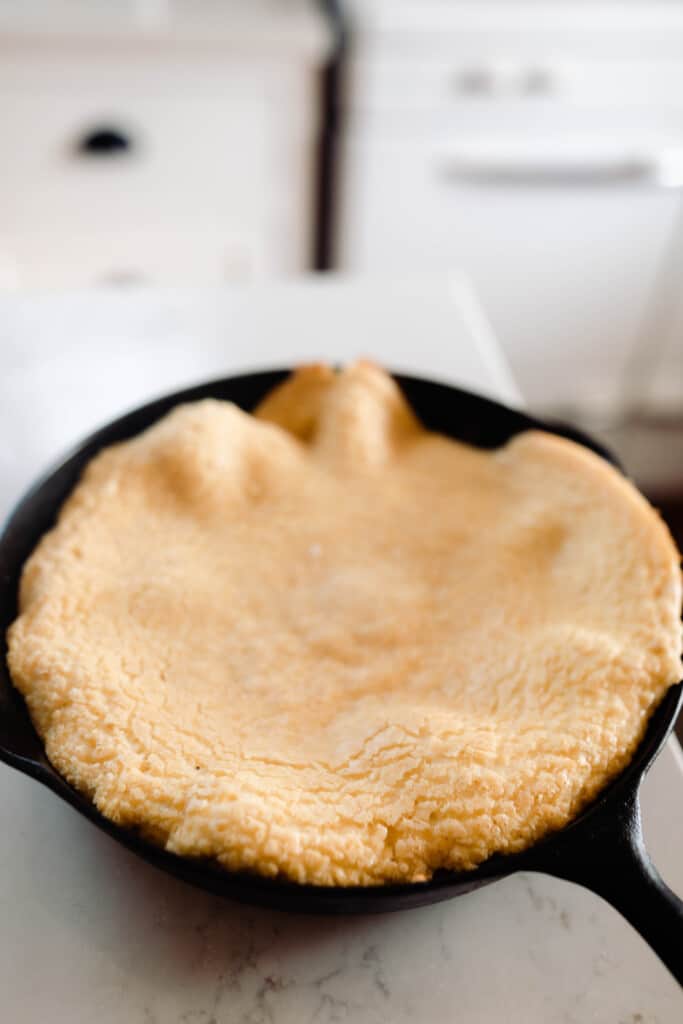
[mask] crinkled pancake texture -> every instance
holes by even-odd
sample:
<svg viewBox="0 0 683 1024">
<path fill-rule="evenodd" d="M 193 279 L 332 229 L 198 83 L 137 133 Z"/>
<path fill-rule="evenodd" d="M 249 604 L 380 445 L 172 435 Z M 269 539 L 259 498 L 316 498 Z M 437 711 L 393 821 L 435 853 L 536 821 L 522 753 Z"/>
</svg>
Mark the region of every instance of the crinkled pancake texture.
<svg viewBox="0 0 683 1024">
<path fill-rule="evenodd" d="M 253 418 L 227 403 L 212 400 L 179 407 L 145 433 L 96 457 L 24 569 L 19 617 L 9 632 L 9 664 L 54 765 L 107 816 L 179 854 L 216 858 L 225 866 L 329 886 L 427 879 L 436 868 L 470 869 L 495 852 L 517 851 L 568 822 L 631 757 L 654 706 L 679 677 L 681 592 L 677 552 L 662 522 L 636 490 L 604 461 L 571 442 L 539 432 L 525 433 L 495 452 L 481 451 L 428 432 L 415 420 L 389 376 L 365 363 L 336 374 L 323 367 L 303 368 L 266 399 Z"/>
</svg>

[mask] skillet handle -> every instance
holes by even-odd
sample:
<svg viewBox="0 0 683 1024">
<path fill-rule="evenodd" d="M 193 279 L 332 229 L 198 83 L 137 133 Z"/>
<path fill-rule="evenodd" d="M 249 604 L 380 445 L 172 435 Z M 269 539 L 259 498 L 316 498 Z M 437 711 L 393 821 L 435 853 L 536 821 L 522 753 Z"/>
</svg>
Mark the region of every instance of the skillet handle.
<svg viewBox="0 0 683 1024">
<path fill-rule="evenodd" d="M 649 857 L 643 839 L 638 793 L 632 795 L 608 821 L 592 826 L 586 823 L 589 834 L 582 828 L 575 836 L 575 840 L 555 858 L 546 860 L 536 869 L 584 886 L 603 898 L 622 914 L 641 935 L 683 987 L 683 901 L 665 884 Z"/>
</svg>

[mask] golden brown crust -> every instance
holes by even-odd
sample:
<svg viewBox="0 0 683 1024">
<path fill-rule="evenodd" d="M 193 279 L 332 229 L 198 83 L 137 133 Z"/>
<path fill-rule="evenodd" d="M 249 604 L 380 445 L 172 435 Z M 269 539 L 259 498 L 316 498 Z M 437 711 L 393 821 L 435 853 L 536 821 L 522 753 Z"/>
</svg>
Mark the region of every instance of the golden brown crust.
<svg viewBox="0 0 683 1024">
<path fill-rule="evenodd" d="M 538 432 L 521 435 L 497 452 L 483 452 L 424 431 L 389 378 L 371 364 L 358 364 L 337 375 L 323 367 L 307 368 L 280 386 L 250 418 L 227 403 L 208 401 L 178 408 L 148 432 L 98 455 L 25 567 L 19 616 L 9 633 L 9 665 L 55 766 L 112 820 L 141 828 L 155 841 L 181 854 L 216 857 L 222 864 L 327 886 L 425 879 L 438 867 L 471 868 L 494 852 L 516 851 L 569 820 L 631 757 L 652 708 L 679 675 L 681 587 L 677 553 L 664 525 L 638 492 L 603 460 L 571 442 Z"/>
<path fill-rule="evenodd" d="M 294 436 L 306 441 L 310 440 L 319 419 L 321 407 L 335 378 L 334 370 L 326 364 L 311 364 L 300 367 L 281 384 L 275 388 L 261 401 L 255 413 L 261 421 L 274 423 Z"/>
</svg>

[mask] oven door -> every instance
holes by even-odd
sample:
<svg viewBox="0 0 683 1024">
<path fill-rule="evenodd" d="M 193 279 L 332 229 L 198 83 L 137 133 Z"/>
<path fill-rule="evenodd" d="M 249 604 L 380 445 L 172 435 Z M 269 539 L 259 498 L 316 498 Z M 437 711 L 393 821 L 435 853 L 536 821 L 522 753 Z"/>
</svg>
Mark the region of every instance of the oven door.
<svg viewBox="0 0 683 1024">
<path fill-rule="evenodd" d="M 570 143 L 480 139 L 468 144 L 361 134 L 349 138 L 345 150 L 345 192 L 340 216 L 339 261 L 344 269 L 376 273 L 428 272 L 456 266 L 471 275 L 500 342 L 505 348 L 528 400 L 538 406 L 577 405 L 601 408 L 617 402 L 626 364 L 642 339 L 681 218 L 683 151 L 652 141 L 639 145 L 578 138 Z M 674 321 L 674 311 L 659 310 L 658 323 Z"/>
</svg>

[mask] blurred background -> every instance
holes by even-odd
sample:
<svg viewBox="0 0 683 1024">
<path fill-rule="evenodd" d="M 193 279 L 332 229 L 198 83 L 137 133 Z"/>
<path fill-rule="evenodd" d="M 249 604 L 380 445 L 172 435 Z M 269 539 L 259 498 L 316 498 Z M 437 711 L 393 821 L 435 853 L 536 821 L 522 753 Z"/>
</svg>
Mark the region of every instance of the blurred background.
<svg viewBox="0 0 683 1024">
<path fill-rule="evenodd" d="M 573 419 L 608 440 L 681 538 L 683 526 L 683 5 L 679 0 L 598 2 L 394 0 L 0 0 L 0 294 L 100 287 L 197 286 L 299 277 L 313 271 L 377 277 L 458 270 L 471 280 L 529 406 L 545 415 Z"/>
</svg>

